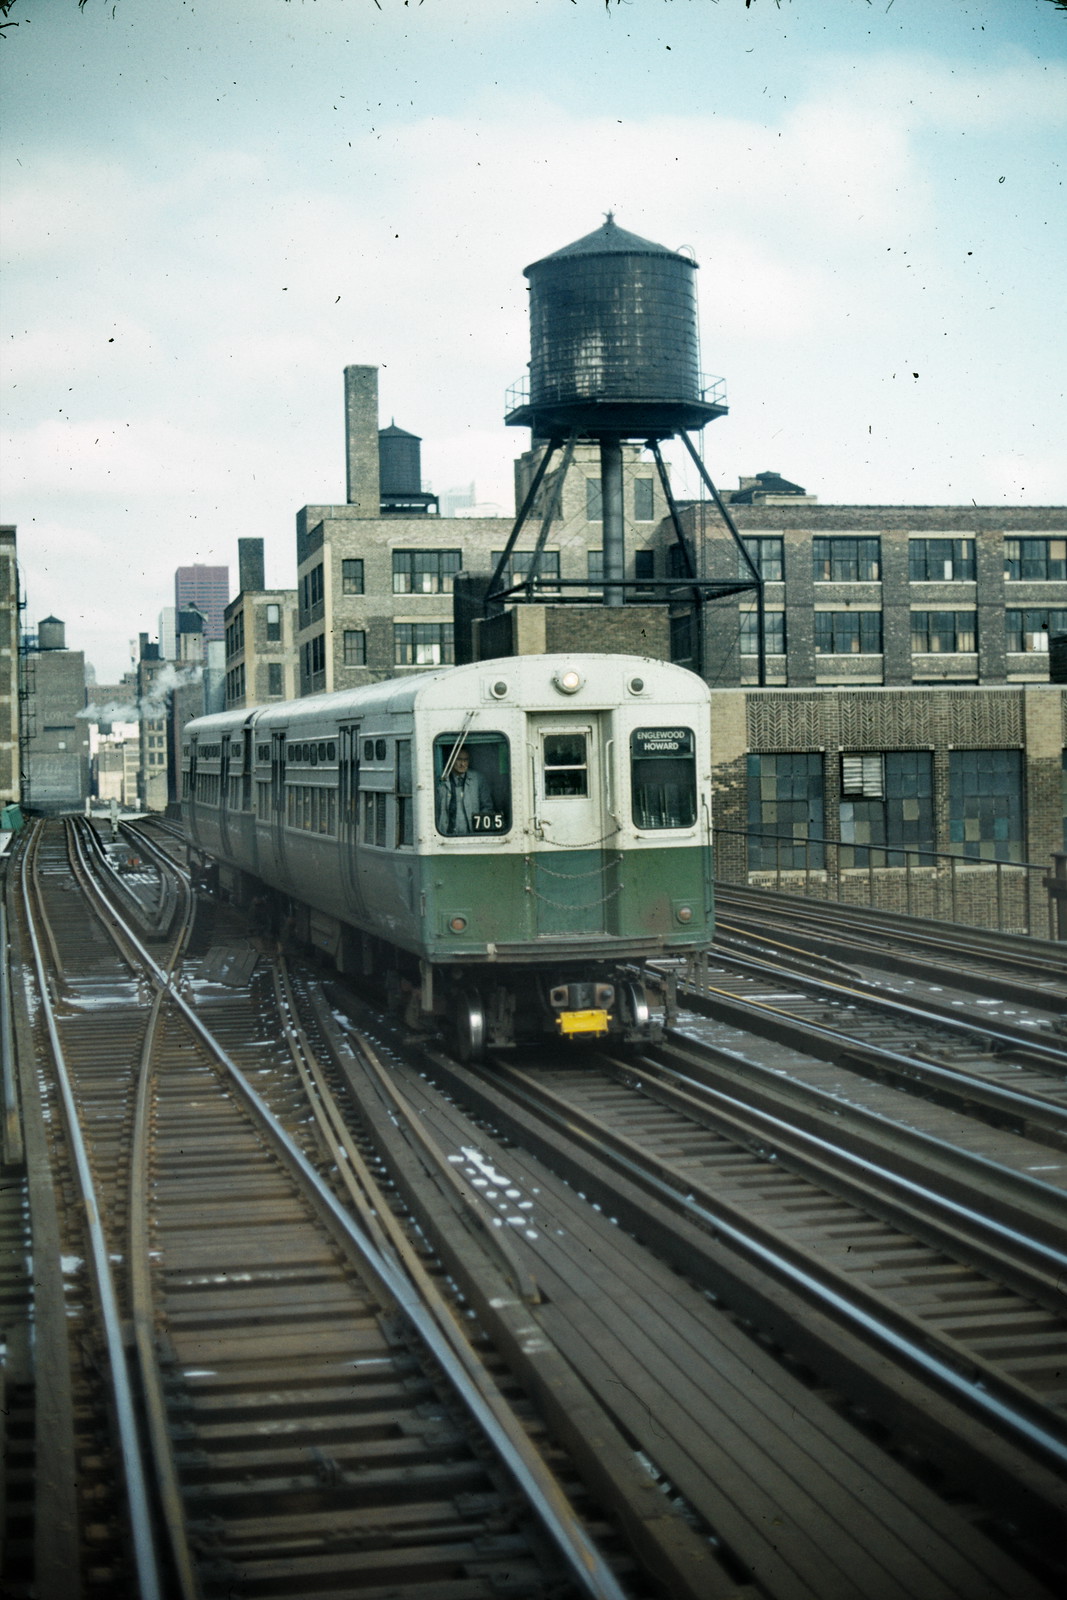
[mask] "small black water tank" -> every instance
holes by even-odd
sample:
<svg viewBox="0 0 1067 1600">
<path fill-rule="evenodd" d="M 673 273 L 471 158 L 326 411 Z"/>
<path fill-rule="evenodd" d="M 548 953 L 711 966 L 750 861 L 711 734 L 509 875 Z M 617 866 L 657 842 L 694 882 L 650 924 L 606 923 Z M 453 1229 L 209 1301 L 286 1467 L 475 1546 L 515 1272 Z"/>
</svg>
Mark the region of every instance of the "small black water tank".
<svg viewBox="0 0 1067 1600">
<path fill-rule="evenodd" d="M 406 495 L 421 492 L 421 438 L 398 427 L 393 423 L 387 428 L 379 430 L 380 491 L 384 495 Z"/>
<path fill-rule="evenodd" d="M 619 228 L 610 214 L 601 228 L 524 269 L 530 283 L 531 355 L 528 399 L 507 417 L 509 423 L 531 425 L 541 434 L 577 426 L 591 432 L 667 434 L 681 427 L 698 427 L 726 410 L 724 404 L 706 401 L 701 389 L 695 283 L 696 264 L 692 259 Z"/>
</svg>

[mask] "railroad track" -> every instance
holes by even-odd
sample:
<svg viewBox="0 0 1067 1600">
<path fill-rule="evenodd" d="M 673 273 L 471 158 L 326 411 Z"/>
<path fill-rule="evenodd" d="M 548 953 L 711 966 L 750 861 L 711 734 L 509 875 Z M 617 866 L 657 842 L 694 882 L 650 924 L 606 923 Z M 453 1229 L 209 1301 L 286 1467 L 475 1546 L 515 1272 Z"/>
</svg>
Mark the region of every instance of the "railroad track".
<svg viewBox="0 0 1067 1600">
<path fill-rule="evenodd" d="M 1051 1013 L 1067 1011 L 1067 947 L 1053 941 L 1007 934 L 863 908 L 816 901 L 772 891 L 717 884 L 717 942 L 726 947 L 755 945 L 782 956 L 801 953 L 843 962 L 853 973 L 859 968 L 906 976 L 927 986 L 934 982 L 978 995 L 988 1003 L 990 997 L 1031 1008 L 1043 1006 Z"/>
<path fill-rule="evenodd" d="M 268 998 L 261 983 L 217 984 L 198 962 L 187 963 L 182 983 L 198 1000 L 191 1006 L 117 911 L 101 902 L 83 857 L 73 856 L 84 894 L 72 894 L 66 841 L 54 823 L 41 829 L 27 858 L 23 894 L 36 926 L 38 1048 L 47 1034 L 59 1077 L 40 1120 L 61 1190 L 78 1186 L 79 1203 L 60 1209 L 60 1257 L 94 1263 L 76 1276 L 77 1344 L 110 1397 L 74 1373 L 64 1435 L 73 1465 L 60 1506 L 50 1494 L 38 1509 L 35 1594 L 70 1593 L 76 1571 L 84 1594 L 383 1593 L 477 1600 L 505 1589 L 537 1595 L 641 1596 L 649 1592 L 638 1563 L 468 1316 L 453 1309 L 412 1247 L 385 1223 L 389 1207 L 338 1112 L 295 1014 L 283 972 Z M 601 1459 L 598 1492 L 630 1509 L 643 1559 L 689 1600 L 741 1592 L 700 1539 L 664 1502 L 603 1417 L 623 1459 L 613 1475 Z M 491 1299 L 515 1301 L 498 1258 Z M 83 1214 L 95 1221 L 89 1252 L 80 1234 Z M 117 1442 L 101 1425 L 109 1410 L 119 1417 Z M 63 1550 L 49 1549 L 57 1525 L 67 1530 Z M 597 1409 L 582 1396 L 586 1420 L 595 1434 Z"/>
<path fill-rule="evenodd" d="M 659 1147 L 660 1119 L 678 1129 L 685 1118 L 627 1087 L 632 1122 L 617 1164 L 602 1100 L 611 1097 L 601 1065 L 465 1068 L 424 1047 L 412 1062 L 409 1040 L 390 1060 L 389 1080 L 419 1113 L 420 1126 L 480 1181 L 523 1271 L 544 1290 L 544 1305 L 530 1308 L 589 1385 L 608 1400 L 620 1424 L 743 1570 L 759 1575 L 773 1593 L 800 1593 L 897 1594 L 900 1555 L 887 1547 L 886 1525 L 911 1526 L 918 1509 L 891 1463 L 856 1437 L 795 1374 L 802 1363 L 848 1398 L 841 1406 L 887 1416 L 897 1441 L 911 1428 L 912 1449 L 984 1504 L 987 1522 L 1018 1515 L 1027 1532 L 1000 1530 L 1043 1560 L 1055 1561 L 1060 1500 L 1058 1440 L 1051 1443 L 1052 1466 L 1028 1436 L 1047 1423 L 1040 1401 L 1025 1397 L 1020 1437 L 1008 1437 L 1000 1416 L 968 1416 L 960 1397 L 946 1401 L 886 1351 L 873 1351 L 867 1335 L 836 1325 L 797 1288 L 769 1281 L 766 1261 L 742 1258 L 717 1210 L 715 1223 L 693 1198 L 693 1166 L 679 1167 L 688 1205 L 671 1205 L 642 1152 Z M 770 1557 L 752 1479 L 782 1493 L 776 1552 Z M 912 1593 L 952 1593 L 952 1578 L 927 1572 Z M 691 1114 L 680 1141 L 695 1148 L 709 1134 Z M 996 1592 L 996 1579 L 962 1579 L 959 1594 Z M 862 1557 L 851 1542 L 835 1546 L 841 1522 L 854 1519 Z M 755 1166 L 750 1150 L 734 1148 L 714 1181 L 733 1164 Z M 377 1137 L 389 1147 L 393 1113 L 381 1113 Z M 864 1577 L 842 1578 L 838 1563 L 861 1560 Z M 473 1138 L 456 1103 L 486 1124 Z M 768 1340 L 782 1348 L 787 1372 L 765 1352 Z M 649 1262 L 648 1243 L 674 1271 Z M 803 1546 L 813 1526 L 822 1547 Z M 733 1504 L 722 1488 L 737 1477 Z M 873 1236 L 867 1215 L 865 1248 Z"/>
<path fill-rule="evenodd" d="M 818 977 L 814 968 L 799 968 L 794 961 L 742 954 L 716 946 L 679 977 L 685 1003 L 741 1033 L 749 1033 L 936 1101 L 1062 1149 L 1067 1145 L 1067 1035 L 1046 1016 L 1032 1019 L 1032 1027 L 986 1017 L 979 1011 L 960 1012 L 959 1003 L 906 999 L 845 971 Z"/>
</svg>

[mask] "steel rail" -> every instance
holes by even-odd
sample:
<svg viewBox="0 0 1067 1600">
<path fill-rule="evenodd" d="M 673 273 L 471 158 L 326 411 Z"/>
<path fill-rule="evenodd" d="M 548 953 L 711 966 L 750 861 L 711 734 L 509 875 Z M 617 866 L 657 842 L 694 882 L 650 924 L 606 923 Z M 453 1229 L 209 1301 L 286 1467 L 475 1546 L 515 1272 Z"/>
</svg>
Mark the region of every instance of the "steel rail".
<svg viewBox="0 0 1067 1600">
<path fill-rule="evenodd" d="M 1067 1069 L 1067 1045 L 1046 1044 L 1031 1031 L 994 1024 L 983 1018 L 964 1018 L 931 1005 L 917 1005 L 888 996 L 876 985 L 860 978 L 844 983 L 815 978 L 755 957 L 743 956 L 724 950 L 721 956 L 742 968 L 790 979 L 805 989 L 820 994 L 834 995 L 841 993 L 863 1000 L 874 1008 L 941 1027 L 956 1034 L 981 1038 L 1019 1049 L 1047 1064 Z"/>
<path fill-rule="evenodd" d="M 575 1575 L 599 1572 L 598 1585 L 587 1591 L 595 1595 L 614 1593 L 604 1584 L 611 1572 L 583 1532 L 566 1497 L 477 1356 L 449 1306 L 418 1259 L 382 1191 L 349 1134 L 304 1031 L 295 1025 L 296 1005 L 283 957 L 275 965 L 276 991 L 290 1053 L 323 1132 L 337 1159 L 338 1172 L 353 1198 L 369 1236 L 418 1295 L 420 1304 L 427 1306 L 437 1326 L 493 1421 L 487 1436 L 539 1512 L 546 1531 Z M 356 1045 L 381 1082 L 384 1073 L 368 1041 L 356 1032 Z M 413 1127 L 418 1120 L 398 1090 L 393 1093 L 396 1114 Z"/>
<path fill-rule="evenodd" d="M 389 1253 L 381 1249 L 362 1225 L 346 1209 L 222 1045 L 215 1038 L 133 930 L 123 923 L 123 931 L 155 982 L 165 990 L 199 1038 L 229 1075 L 245 1102 L 268 1133 L 278 1153 L 287 1161 L 332 1221 L 346 1243 L 356 1253 L 431 1352 L 480 1428 L 495 1444 L 507 1468 L 524 1493 L 583 1591 L 594 1600 L 626 1600 L 625 1593 L 598 1551 L 571 1516 L 566 1527 L 561 1526 L 555 1505 L 514 1447 L 498 1436 L 497 1417 L 470 1371 L 426 1307 L 413 1284 Z M 103 896 L 97 885 L 92 885 L 95 894 Z M 141 1600 L 155 1600 L 146 1594 Z"/>
<path fill-rule="evenodd" d="M 841 942 L 841 930 L 858 933 L 861 939 L 872 942 L 879 933 L 918 949 L 923 948 L 966 958 L 978 956 L 1011 971 L 1048 973 L 1056 978 L 1067 978 L 1064 948 L 1055 941 L 897 913 L 885 908 L 861 906 L 834 901 L 818 901 L 808 897 L 717 881 L 715 901 L 743 916 L 780 923 L 783 918 L 814 931 L 823 929 L 829 939 Z"/>
<path fill-rule="evenodd" d="M 536 1092 L 516 1068 L 498 1067 L 497 1071 L 519 1103 L 552 1123 L 560 1132 L 600 1160 L 607 1160 L 618 1172 L 734 1249 L 742 1258 L 761 1267 L 866 1340 L 942 1390 L 1001 1435 L 1023 1445 L 1046 1466 L 1061 1476 L 1067 1469 L 1067 1440 L 969 1379 L 914 1338 L 910 1338 L 792 1260 L 780 1250 L 754 1237 L 686 1194 L 680 1186 L 649 1170 L 638 1157 L 604 1145 L 602 1133 L 570 1105 L 559 1110 L 543 1090 Z"/>
<path fill-rule="evenodd" d="M 78 1110 L 48 986 L 45 964 L 34 916 L 34 895 L 40 903 L 40 888 L 35 874 L 39 834 L 24 857 L 21 868 L 21 885 L 27 928 L 37 977 L 41 1013 L 50 1042 L 67 1133 L 85 1215 L 90 1256 L 105 1339 L 138 1581 L 140 1600 L 163 1600 L 162 1566 L 149 1501 L 145 1467 L 123 1337 L 121 1317 L 110 1262 L 110 1254 L 88 1154 L 81 1131 Z M 47 927 L 48 920 L 41 902 L 38 912 Z"/>
</svg>

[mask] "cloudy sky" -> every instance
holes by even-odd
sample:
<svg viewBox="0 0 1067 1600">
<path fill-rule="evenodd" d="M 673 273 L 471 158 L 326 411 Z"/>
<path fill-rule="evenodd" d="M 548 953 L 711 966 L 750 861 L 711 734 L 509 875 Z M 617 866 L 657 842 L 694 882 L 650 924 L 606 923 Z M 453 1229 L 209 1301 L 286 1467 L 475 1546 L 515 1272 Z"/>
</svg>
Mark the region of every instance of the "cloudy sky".
<svg viewBox="0 0 1067 1600">
<path fill-rule="evenodd" d="M 344 500 L 342 366 L 380 364 L 382 416 L 423 436 L 424 476 L 437 492 L 475 481 L 479 498 L 511 508 L 511 462 L 528 435 L 502 426 L 504 392 L 529 359 L 524 265 L 596 228 L 611 207 L 622 227 L 697 255 L 703 368 L 727 378 L 731 413 L 706 431 L 706 459 L 717 482 L 775 468 L 827 502 L 1049 504 L 1067 497 L 1064 326 L 1067 196 L 1067 12 L 1048 0 L 490 0 L 93 0 L 4 0 L 0 89 L 6 101 L 3 152 L 3 521 L 16 522 L 29 622 L 54 612 L 105 680 L 129 666 L 129 642 L 172 601 L 174 567 L 194 561 L 235 565 L 238 536 L 264 536 L 270 585 L 295 582 L 294 514 L 303 503 Z"/>
</svg>

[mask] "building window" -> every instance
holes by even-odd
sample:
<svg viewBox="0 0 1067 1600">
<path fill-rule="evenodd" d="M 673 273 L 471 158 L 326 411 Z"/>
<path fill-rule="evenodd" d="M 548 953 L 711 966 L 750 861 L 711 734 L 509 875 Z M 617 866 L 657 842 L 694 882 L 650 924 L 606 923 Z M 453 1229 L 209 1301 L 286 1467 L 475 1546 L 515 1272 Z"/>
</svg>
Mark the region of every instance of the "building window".
<svg viewBox="0 0 1067 1600">
<path fill-rule="evenodd" d="M 281 614 L 281 606 L 275 603 L 271 603 L 266 606 L 266 638 L 268 642 L 276 642 L 281 640 L 282 633 Z"/>
<path fill-rule="evenodd" d="M 766 654 L 786 654 L 785 611 L 781 610 L 764 609 L 764 648 Z M 758 656 L 758 612 L 754 609 L 743 609 L 740 618 L 740 654 L 744 656 Z"/>
<path fill-rule="evenodd" d="M 670 658 L 672 662 L 678 664 L 687 664 L 695 660 L 693 617 L 691 613 L 686 612 L 669 617 Z"/>
<path fill-rule="evenodd" d="M 1005 578 L 1010 581 L 1047 581 L 1067 579 L 1067 538 L 1005 538 Z"/>
<path fill-rule="evenodd" d="M 321 616 L 324 602 L 324 569 L 321 563 L 303 576 L 302 585 L 302 597 L 305 620 L 315 621 Z"/>
<path fill-rule="evenodd" d="M 501 582 L 508 587 L 525 579 L 529 574 L 534 553 L 530 551 L 513 550 L 502 575 Z M 558 581 L 560 574 L 560 556 L 558 551 L 543 550 L 539 557 L 537 573 L 539 583 L 544 589 L 553 586 L 553 580 Z M 494 551 L 491 555 L 493 571 L 503 555 L 503 551 Z"/>
<path fill-rule="evenodd" d="M 955 539 L 913 539 L 909 541 L 909 581 L 973 581 L 975 577 L 975 541 L 971 538 Z"/>
<path fill-rule="evenodd" d="M 450 664 L 454 661 L 453 623 L 394 623 L 394 663 L 401 666 L 422 666 Z"/>
<path fill-rule="evenodd" d="M 916 611 L 911 611 L 911 650 L 915 653 L 972 653 L 976 651 L 976 611 Z"/>
<path fill-rule="evenodd" d="M 590 588 L 598 588 L 602 586 L 603 578 L 603 551 L 599 549 L 588 549 L 587 554 L 587 582 Z"/>
<path fill-rule="evenodd" d="M 878 581 L 880 577 L 880 539 L 876 537 L 868 538 L 838 537 L 815 537 L 813 541 L 813 577 L 816 582 L 841 582 Z"/>
<path fill-rule="evenodd" d="M 742 538 L 742 542 L 760 577 L 765 581 L 779 582 L 784 580 L 784 540 L 780 537 L 751 536 Z M 742 556 L 738 552 L 738 576 L 749 579 L 751 573 Z"/>
<path fill-rule="evenodd" d="M 1021 752 L 1017 750 L 954 750 L 949 752 L 949 837 L 954 853 L 978 860 L 1022 861 L 1023 857 L 1023 809 Z"/>
<path fill-rule="evenodd" d="M 851 654 L 856 653 L 879 654 L 882 649 L 882 616 L 880 611 L 816 611 L 815 616 L 815 652 L 823 654 Z"/>
<path fill-rule="evenodd" d="M 654 478 L 642 476 L 634 478 L 634 521 L 653 521 L 655 516 Z"/>
<path fill-rule="evenodd" d="M 325 673 L 325 634 L 318 634 L 304 644 L 304 672 L 306 677 L 310 679 L 321 673 Z"/>
<path fill-rule="evenodd" d="M 393 550 L 393 592 L 397 594 L 435 594 L 452 592 L 454 576 L 462 567 L 462 551 L 458 549 L 436 550 Z"/>
<path fill-rule="evenodd" d="M 364 563 L 362 559 L 346 558 L 341 562 L 342 572 L 342 595 L 362 595 L 364 591 Z"/>
<path fill-rule="evenodd" d="M 243 649 L 244 641 L 244 612 L 239 610 L 227 625 L 225 632 L 226 656 L 231 658 Z"/>
<path fill-rule="evenodd" d="M 655 577 L 655 553 L 652 549 L 636 550 L 634 557 L 634 576 L 638 585 L 644 587 L 651 585 Z"/>
<path fill-rule="evenodd" d="M 1034 609 L 1009 609 L 1005 611 L 1006 639 L 1007 652 L 1048 652 L 1050 635 L 1067 633 L 1067 610 Z"/>
<path fill-rule="evenodd" d="M 929 751 L 894 751 L 885 753 L 843 754 L 841 758 L 840 867 L 899 867 L 909 864 L 904 850 L 932 852 L 935 846 L 933 803 L 933 761 Z M 909 863 L 917 864 L 913 854 Z"/>
<path fill-rule="evenodd" d="M 748 870 L 822 869 L 824 864 L 823 825 L 823 767 L 821 755 L 815 751 L 768 755 L 748 755 Z"/>
<path fill-rule="evenodd" d="M 283 668 L 281 663 L 268 663 L 268 695 L 272 697 L 280 696 L 284 693 L 283 680 Z"/>
<path fill-rule="evenodd" d="M 345 630 L 343 636 L 343 664 L 348 667 L 364 666 L 366 662 L 366 635 L 364 630 Z"/>
<path fill-rule="evenodd" d="M 669 578 L 675 578 L 684 579 L 692 577 L 692 568 L 686 548 L 682 543 L 676 542 L 668 547 L 667 554 L 667 574 Z"/>
<path fill-rule="evenodd" d="M 600 478 L 586 478 L 586 517 L 588 521 L 603 521 L 602 484 Z"/>
</svg>

